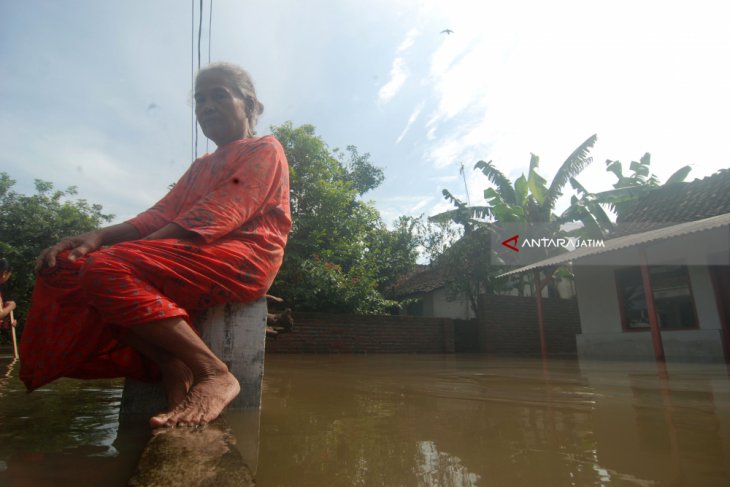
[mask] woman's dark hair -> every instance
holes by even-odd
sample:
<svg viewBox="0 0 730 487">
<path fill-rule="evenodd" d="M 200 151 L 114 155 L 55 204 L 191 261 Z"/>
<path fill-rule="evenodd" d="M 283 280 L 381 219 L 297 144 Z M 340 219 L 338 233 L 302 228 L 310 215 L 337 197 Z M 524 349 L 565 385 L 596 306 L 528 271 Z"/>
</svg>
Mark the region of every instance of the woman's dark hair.
<svg viewBox="0 0 730 487">
<path fill-rule="evenodd" d="M 2 273 L 12 271 L 12 268 L 6 258 L 0 258 L 0 273 Z"/>
</svg>

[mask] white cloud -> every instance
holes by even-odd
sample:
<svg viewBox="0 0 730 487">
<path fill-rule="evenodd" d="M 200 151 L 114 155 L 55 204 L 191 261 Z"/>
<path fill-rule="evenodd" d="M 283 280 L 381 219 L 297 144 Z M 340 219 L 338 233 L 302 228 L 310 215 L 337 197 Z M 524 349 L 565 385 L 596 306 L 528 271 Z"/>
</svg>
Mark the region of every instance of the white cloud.
<svg viewBox="0 0 730 487">
<path fill-rule="evenodd" d="M 727 37 L 720 38 L 717 22 L 704 14 L 706 5 L 687 11 L 668 5 L 660 10 L 633 6 L 620 1 L 617 7 L 597 7 L 592 14 L 572 3 L 564 5 L 571 15 L 556 15 L 555 5 L 521 4 L 513 7 L 489 5 L 466 12 L 457 5 L 449 7 L 450 26 L 455 32 L 436 49 L 431 58 L 428 78 L 433 110 L 429 112 L 424 128 L 429 145 L 425 155 L 436 170 L 455 169 L 461 161 L 466 164 L 469 192 L 474 205 L 488 183 L 470 168 L 478 159 L 491 160 L 513 180 L 527 170 L 531 151 L 541 157 L 541 172 L 549 181 L 567 156 L 589 136 L 596 132 L 600 138 L 592 153 L 595 162 L 578 177 L 591 190 L 607 189 L 614 181 L 605 171 L 604 159 L 636 160 L 645 152 L 652 152 L 653 169 L 663 180 L 685 163 L 696 163 L 690 177 L 706 175 L 720 167 L 730 166 L 730 151 L 717 149 L 711 140 L 723 140 L 728 128 L 725 114 L 730 112 L 730 93 L 721 87 L 730 81 L 730 66 L 716 61 L 729 51 Z M 626 26 L 627 35 L 616 37 L 612 30 L 617 24 Z M 606 15 L 613 21 L 597 23 L 585 20 Z M 650 20 L 658 15 L 662 19 L 661 26 Z M 567 205 L 567 194 L 558 204 Z"/>
<path fill-rule="evenodd" d="M 419 36 L 420 32 L 417 28 L 412 28 L 406 35 L 405 39 L 402 42 L 397 49 L 397 54 L 402 54 L 406 52 L 414 45 L 415 39 Z"/>
<path fill-rule="evenodd" d="M 378 93 L 378 100 L 380 104 L 386 104 L 391 101 L 394 96 L 398 93 L 409 76 L 409 72 L 406 66 L 404 56 L 407 52 L 414 44 L 415 40 L 419 34 L 418 29 L 414 28 L 407 33 L 405 38 L 396 50 L 396 56 L 392 62 L 389 80 L 381 87 Z"/>
<path fill-rule="evenodd" d="M 433 202 L 433 197 L 425 197 L 427 198 L 423 198 L 414 205 L 408 210 L 408 214 L 414 214 L 418 212 L 422 209 L 426 207 L 432 200 Z"/>
<path fill-rule="evenodd" d="M 77 186 L 79 198 L 83 198 L 92 203 L 102 203 L 105 212 L 115 214 L 115 221 L 121 221 L 142 211 L 166 193 L 168 184 L 177 180 L 185 169 L 178 165 L 171 167 L 170 161 L 151 165 L 149 160 L 140 160 L 140 150 L 119 140 L 112 139 L 95 128 L 77 126 L 71 127 L 57 127 L 52 131 L 27 126 L 22 123 L 13 123 L 4 117 L 0 121 L 0 128 L 8 139 L 23 138 L 27 141 L 25 150 L 13 150 L 0 156 L 0 169 L 9 171 L 11 176 L 19 182 L 16 190 L 22 193 L 33 193 L 31 182 L 34 178 L 53 182 L 57 189 L 64 189 L 70 186 Z"/>
<path fill-rule="evenodd" d="M 410 128 L 417 119 L 423 109 L 424 103 L 420 103 L 414 110 L 411 114 L 403 130 L 394 143 L 399 144 L 405 136 Z"/>
<path fill-rule="evenodd" d="M 452 183 L 458 180 L 459 177 L 455 175 L 450 175 L 446 176 L 440 176 L 430 177 L 429 180 L 432 181 L 439 183 Z"/>
<path fill-rule="evenodd" d="M 430 208 L 428 215 L 431 216 L 437 215 L 444 212 L 449 211 L 454 209 L 454 205 L 444 199 L 441 199 L 434 205 Z"/>
<path fill-rule="evenodd" d="M 456 126 L 445 136 L 435 142 L 431 147 L 426 156 L 437 170 L 464 163 L 466 167 L 471 167 L 478 160 L 487 156 L 489 121 L 484 119 L 480 121 L 469 123 L 463 123 Z"/>
<path fill-rule="evenodd" d="M 379 103 L 384 104 L 388 103 L 396 95 L 403 85 L 408 77 L 408 72 L 405 65 L 405 61 L 401 57 L 397 57 L 393 61 L 390 74 L 390 79 L 386 84 L 382 86 L 378 93 L 378 97 Z"/>
<path fill-rule="evenodd" d="M 389 196 L 378 198 L 377 205 L 382 217 L 383 221 L 388 222 L 395 221 L 400 215 L 412 216 L 416 217 L 420 215 L 428 212 L 427 207 L 437 198 L 433 195 L 402 195 L 398 196 Z"/>
</svg>

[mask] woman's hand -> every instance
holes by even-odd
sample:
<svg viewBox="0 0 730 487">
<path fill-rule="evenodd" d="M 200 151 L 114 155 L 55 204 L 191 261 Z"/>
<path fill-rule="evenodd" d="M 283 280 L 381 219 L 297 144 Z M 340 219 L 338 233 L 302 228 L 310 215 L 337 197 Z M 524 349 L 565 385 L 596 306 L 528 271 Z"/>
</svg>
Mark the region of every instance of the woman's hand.
<svg viewBox="0 0 730 487">
<path fill-rule="evenodd" d="M 37 259 L 34 272 L 38 273 L 43 267 L 54 267 L 56 263 L 56 258 L 59 253 L 65 250 L 71 250 L 68 257 L 71 262 L 101 247 L 103 238 L 100 231 L 92 231 L 77 236 L 65 238 L 56 244 L 44 250 Z"/>
</svg>

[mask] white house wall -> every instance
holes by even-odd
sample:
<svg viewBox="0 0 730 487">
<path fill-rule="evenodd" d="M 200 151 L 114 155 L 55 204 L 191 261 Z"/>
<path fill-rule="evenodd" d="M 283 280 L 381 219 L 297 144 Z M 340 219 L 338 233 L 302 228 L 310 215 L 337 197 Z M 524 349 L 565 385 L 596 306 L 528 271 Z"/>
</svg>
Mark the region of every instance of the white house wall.
<svg viewBox="0 0 730 487">
<path fill-rule="evenodd" d="M 622 329 L 617 290 L 613 275 L 615 268 L 603 266 L 575 266 L 573 269 L 578 298 L 578 304 L 581 321 L 581 329 L 583 334 L 606 333 L 621 333 Z"/>
<path fill-rule="evenodd" d="M 578 353 L 581 358 L 636 360 L 654 360 L 654 355 L 651 334 L 648 330 L 625 332 L 622 328 L 620 307 L 614 271 L 627 265 L 605 265 L 608 262 L 638 262 L 638 249 L 631 248 L 626 250 L 600 256 L 603 262 L 596 259 L 591 263 L 600 263 L 604 265 L 575 265 L 574 270 L 582 332 L 576 337 Z M 663 331 L 661 335 L 667 361 L 723 362 L 725 357 L 722 347 L 721 324 L 709 270 L 705 267 L 696 265 L 687 267 L 697 314 L 699 329 Z M 684 256 L 670 255 L 666 252 L 671 246 L 654 245 L 648 253 L 649 261 L 670 263 L 700 262 L 702 258 L 696 254 L 709 249 L 699 249 L 695 237 L 685 237 Z M 672 242 L 671 249 L 677 249 L 677 242 Z"/>
<path fill-rule="evenodd" d="M 689 275 L 699 323 L 701 329 L 710 330 L 721 330 L 722 326 L 718 312 L 715 293 L 708 267 L 692 266 L 689 269 Z"/>
</svg>

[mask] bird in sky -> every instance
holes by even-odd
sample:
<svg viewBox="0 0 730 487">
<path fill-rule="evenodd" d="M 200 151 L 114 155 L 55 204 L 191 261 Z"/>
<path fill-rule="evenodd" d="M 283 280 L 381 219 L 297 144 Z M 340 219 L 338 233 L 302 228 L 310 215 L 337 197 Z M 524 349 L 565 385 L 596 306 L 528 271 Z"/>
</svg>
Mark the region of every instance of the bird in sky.
<svg viewBox="0 0 730 487">
<path fill-rule="evenodd" d="M 448 28 L 441 31 L 442 35 L 444 33 L 448 35 L 449 35 L 455 32 L 454 31 Z"/>
</svg>

